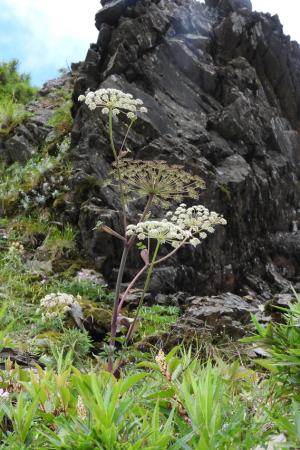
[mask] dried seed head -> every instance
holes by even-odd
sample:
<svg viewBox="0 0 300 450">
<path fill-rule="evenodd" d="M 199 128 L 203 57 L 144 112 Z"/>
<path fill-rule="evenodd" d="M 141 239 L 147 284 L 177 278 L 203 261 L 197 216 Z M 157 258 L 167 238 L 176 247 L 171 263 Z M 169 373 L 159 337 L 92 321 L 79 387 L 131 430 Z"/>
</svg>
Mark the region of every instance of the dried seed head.
<svg viewBox="0 0 300 450">
<path fill-rule="evenodd" d="M 163 207 L 169 207 L 171 199 L 179 202 L 186 198 L 198 198 L 199 190 L 205 188 L 205 184 L 202 178 L 191 174 L 185 171 L 182 166 L 176 165 L 169 165 L 164 161 L 148 161 L 123 159 L 118 162 L 118 166 L 126 195 L 133 191 L 142 197 L 153 196 L 153 202 Z M 112 173 L 117 179 L 117 168 Z"/>
</svg>

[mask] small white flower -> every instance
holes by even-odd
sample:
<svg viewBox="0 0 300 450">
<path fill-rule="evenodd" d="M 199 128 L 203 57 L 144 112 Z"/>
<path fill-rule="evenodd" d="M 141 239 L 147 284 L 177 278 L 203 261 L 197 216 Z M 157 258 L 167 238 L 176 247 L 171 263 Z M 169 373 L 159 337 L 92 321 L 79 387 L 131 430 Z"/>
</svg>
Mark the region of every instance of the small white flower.
<svg viewBox="0 0 300 450">
<path fill-rule="evenodd" d="M 136 118 L 136 115 L 132 112 L 128 112 L 127 115 L 128 118 L 132 120 Z"/>
<path fill-rule="evenodd" d="M 195 247 L 200 244 L 200 240 L 197 238 L 191 238 L 193 239 L 189 239 L 191 240 L 189 241 L 191 245 Z"/>
</svg>

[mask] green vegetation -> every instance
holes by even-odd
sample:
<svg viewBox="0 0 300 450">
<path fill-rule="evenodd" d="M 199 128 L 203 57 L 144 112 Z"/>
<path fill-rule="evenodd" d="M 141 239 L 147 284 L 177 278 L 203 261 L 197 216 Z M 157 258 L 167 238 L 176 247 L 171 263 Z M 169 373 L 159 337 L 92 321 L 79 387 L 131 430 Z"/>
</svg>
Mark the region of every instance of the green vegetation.
<svg viewBox="0 0 300 450">
<path fill-rule="evenodd" d="M 109 343 L 115 296 L 102 282 L 101 278 L 79 254 L 78 230 L 66 221 L 66 215 L 56 213 L 69 195 L 68 179 L 73 169 L 67 157 L 71 139 L 65 135 L 71 124 L 69 95 L 62 91 L 52 98 L 49 106 L 55 110 L 48 124 L 55 128 L 53 141 L 45 143 L 24 166 L 16 164 L 0 169 L 0 448 L 14 450 L 68 449 L 87 450 L 267 450 L 300 448 L 300 399 L 299 392 L 300 370 L 300 299 L 295 293 L 295 303 L 288 309 L 282 309 L 282 322 L 263 325 L 253 318 L 257 334 L 237 343 L 214 344 L 207 334 L 191 347 L 182 345 L 165 354 L 160 347 L 165 344 L 164 337 L 179 319 L 179 308 L 172 306 L 143 306 L 147 283 L 140 295 L 138 313 L 127 309 L 125 302 L 115 316 L 114 365 L 110 367 L 111 350 Z M 29 100 L 35 91 L 25 93 L 29 79 L 24 76 L 25 88 L 17 90 L 16 68 L 0 65 L 0 73 L 10 73 L 0 91 L 0 124 L 6 132 L 17 123 L 17 105 Z M 146 269 L 150 264 L 146 246 L 139 245 Z M 257 358 L 254 353 L 255 346 L 265 350 L 265 358 Z M 185 216 L 187 212 L 184 203 L 178 212 Z M 220 191 L 230 200 L 227 189 L 221 186 Z M 5 118 L 1 111 L 5 106 L 7 110 Z M 115 233 L 110 228 L 103 226 L 111 234 Z M 128 330 L 133 332 L 127 341 Z M 135 315 L 139 319 L 132 326 Z M 119 282 L 121 295 L 124 288 Z"/>
<path fill-rule="evenodd" d="M 27 118 L 31 116 L 30 112 L 25 111 L 24 106 L 21 104 L 15 103 L 13 99 L 7 98 L 3 98 L 0 102 L 0 135 L 8 135 L 17 125 L 21 123 Z"/>
<path fill-rule="evenodd" d="M 300 296 L 295 293 L 296 302 L 290 306 L 290 309 L 284 308 L 277 308 L 285 313 L 283 317 L 284 322 L 279 324 L 271 322 L 266 326 L 261 325 L 254 317 L 253 319 L 257 332 L 257 336 L 246 338 L 242 341 L 247 342 L 255 343 L 266 350 L 268 358 L 255 361 L 264 367 L 269 370 L 281 381 L 285 380 L 286 388 L 295 389 L 299 392 L 300 380 Z"/>
<path fill-rule="evenodd" d="M 69 97 L 69 96 L 63 100 L 63 104 L 55 109 L 52 116 L 51 117 L 48 121 L 48 125 L 53 127 L 55 128 L 62 133 L 65 133 L 70 131 L 72 124 L 73 119 L 72 118 L 71 113 L 71 109 L 72 103 Z"/>
<path fill-rule="evenodd" d="M 0 134 L 4 135 L 8 134 L 19 124 L 32 115 L 24 109 L 24 105 L 34 98 L 37 89 L 30 85 L 30 76 L 26 74 L 20 74 L 18 71 L 18 60 L 13 60 L 9 62 L 1 62 L 0 65 Z"/>
<path fill-rule="evenodd" d="M 20 74 L 18 71 L 18 62 L 15 58 L 9 62 L 0 62 L 0 101 L 2 104 L 2 100 L 8 98 L 13 99 L 16 103 L 25 104 L 34 98 L 36 92 L 36 88 L 31 85 L 30 80 L 30 75 L 26 74 Z"/>
<path fill-rule="evenodd" d="M 57 155 L 53 156 L 44 151 L 37 153 L 23 165 L 15 163 L 8 167 L 0 163 L 0 211 L 6 215 L 12 215 L 22 209 L 28 212 L 45 205 L 47 202 L 53 204 L 64 204 L 65 197 L 69 190 L 67 181 L 72 171 L 72 166 L 65 156 L 70 144 L 68 135 L 58 144 L 55 144 L 57 148 Z"/>
<path fill-rule="evenodd" d="M 135 343 L 156 333 L 166 332 L 178 318 L 179 308 L 155 305 L 141 308 L 140 325 L 132 345 L 127 348 L 124 361 L 124 351 L 116 356 L 122 364 L 116 376 L 107 372 L 105 341 L 98 342 L 84 329 L 79 328 L 67 316 L 44 320 L 39 301 L 50 292 L 63 292 L 84 299 L 87 305 L 101 305 L 106 308 L 113 303 L 113 296 L 105 288 L 88 280 L 80 281 L 72 275 L 63 277 L 52 270 L 46 272 L 42 262 L 51 258 L 54 246 L 75 249 L 76 232 L 69 226 L 61 227 L 48 220 L 31 216 L 9 221 L 1 218 L 1 226 L 6 228 L 8 239 L 0 242 L 0 302 L 3 306 L 0 315 L 0 355 L 3 348 L 12 356 L 0 368 L 0 440 L 2 449 L 128 449 L 176 449 L 199 450 L 264 449 L 280 441 L 278 448 L 298 449 L 300 444 L 299 420 L 300 414 L 299 396 L 298 325 L 300 303 L 299 298 L 286 314 L 286 322 L 264 326 L 257 324 L 259 334 L 249 339 L 265 349 L 269 356 L 262 361 L 245 355 L 245 344 L 239 349 L 240 357 L 236 359 L 237 344 L 211 352 L 211 359 L 207 359 L 203 352 L 174 348 L 167 356 L 153 345 L 151 354 L 136 351 Z M 42 254 L 40 271 L 26 262 L 37 244 L 38 236 L 41 241 L 36 255 Z M 14 349 L 34 359 L 31 368 L 14 363 Z"/>
<path fill-rule="evenodd" d="M 152 307 L 143 306 L 140 311 L 141 325 L 138 331 L 141 338 L 150 335 L 154 334 L 158 331 L 163 332 L 168 330 L 172 324 L 176 323 L 179 316 L 179 308 L 170 306 L 153 305 Z"/>
</svg>

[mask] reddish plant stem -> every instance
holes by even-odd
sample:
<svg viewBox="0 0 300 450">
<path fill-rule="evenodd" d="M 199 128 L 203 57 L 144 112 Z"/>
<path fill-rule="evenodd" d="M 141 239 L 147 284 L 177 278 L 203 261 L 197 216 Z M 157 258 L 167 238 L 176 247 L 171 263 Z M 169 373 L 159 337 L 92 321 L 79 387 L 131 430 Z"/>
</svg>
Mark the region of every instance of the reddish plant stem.
<svg viewBox="0 0 300 450">
<path fill-rule="evenodd" d="M 116 286 L 114 304 L 112 313 L 111 330 L 111 334 L 109 346 L 108 365 L 108 370 L 113 373 L 113 357 L 115 346 L 117 330 L 119 310 L 119 306 L 121 287 L 122 282 L 127 259 L 129 251 L 132 247 L 137 236 L 133 235 L 128 242 L 124 243 L 123 251 L 119 268 L 117 281 Z M 144 220 L 144 219 L 149 211 L 153 199 L 153 195 L 150 195 L 142 215 L 140 221 Z M 123 302 L 124 302 L 126 297 L 124 297 Z M 128 291 L 126 295 L 128 295 Z"/>
<path fill-rule="evenodd" d="M 123 294 L 119 303 L 118 310 L 118 314 L 120 314 L 123 304 L 126 299 L 127 296 L 131 289 L 139 278 L 145 271 L 148 268 L 149 264 L 145 264 L 142 269 L 138 272 L 128 286 L 126 290 Z"/>
</svg>

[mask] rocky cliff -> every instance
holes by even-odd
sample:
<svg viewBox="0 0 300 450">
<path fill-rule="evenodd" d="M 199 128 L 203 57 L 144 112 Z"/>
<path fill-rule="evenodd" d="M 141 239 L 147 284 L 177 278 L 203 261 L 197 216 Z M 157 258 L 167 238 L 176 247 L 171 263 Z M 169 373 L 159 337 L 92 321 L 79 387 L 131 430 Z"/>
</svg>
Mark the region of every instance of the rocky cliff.
<svg viewBox="0 0 300 450">
<path fill-rule="evenodd" d="M 284 34 L 278 17 L 252 11 L 250 0 L 206 0 L 205 4 L 192 0 L 102 0 L 103 7 L 96 15 L 96 26 L 99 31 L 97 43 L 91 45 L 75 85 L 73 110 L 75 118 L 72 135 L 75 170 L 72 181 L 74 200 L 71 218 L 79 224 L 84 250 L 96 260 L 97 266 L 110 281 L 114 280 L 120 250 L 115 242 L 93 230 L 96 221 L 100 219 L 118 228 L 118 199 L 114 189 L 101 187 L 101 183 L 108 173 L 111 161 L 105 120 L 97 110 L 92 112 L 77 103 L 78 95 L 101 86 L 117 88 L 141 98 L 149 109 L 149 114 L 139 120 L 130 138 L 129 145 L 134 158 L 159 159 L 184 165 L 186 169 L 204 178 L 208 187 L 199 201 L 225 216 L 229 223 L 198 249 L 187 249 L 178 254 L 178 259 L 157 270 L 151 287 L 152 291 L 168 293 L 180 290 L 196 295 L 209 295 L 227 291 L 244 294 L 254 291 L 267 297 L 274 291 L 286 290 L 290 286 L 285 277 L 296 284 L 299 277 L 299 238 L 298 225 L 300 157 L 300 46 Z M 132 215 L 138 208 L 139 204 L 131 204 Z M 124 126 L 121 122 L 117 125 L 122 130 Z"/>
</svg>

